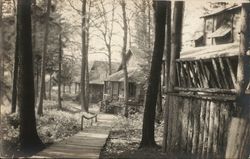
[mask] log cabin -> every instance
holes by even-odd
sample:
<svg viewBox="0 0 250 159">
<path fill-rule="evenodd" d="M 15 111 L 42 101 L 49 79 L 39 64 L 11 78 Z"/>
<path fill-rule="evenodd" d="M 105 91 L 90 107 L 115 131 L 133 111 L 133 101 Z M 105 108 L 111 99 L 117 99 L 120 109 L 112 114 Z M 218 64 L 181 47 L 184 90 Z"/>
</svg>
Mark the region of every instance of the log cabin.
<svg viewBox="0 0 250 159">
<path fill-rule="evenodd" d="M 242 17 L 250 13 L 242 10 L 242 5 L 232 5 L 203 16 L 204 22 L 203 32 L 194 37 L 194 47 L 180 52 L 176 52 L 172 51 L 170 60 L 172 63 L 169 68 L 164 68 L 164 76 L 168 76 L 170 82 L 166 81 L 164 92 L 167 98 L 165 105 L 165 133 L 163 144 L 164 151 L 170 152 L 174 152 L 178 151 L 199 158 L 225 158 L 232 148 L 232 144 L 228 145 L 230 138 L 235 135 L 233 131 L 230 131 L 230 122 L 234 119 L 239 119 L 242 113 L 241 107 L 242 103 L 239 99 L 243 95 L 249 94 L 249 80 L 242 81 L 242 77 L 247 79 L 247 71 L 242 72 L 244 66 L 249 66 L 249 39 L 245 38 L 249 36 L 249 29 L 247 33 L 246 29 L 249 24 Z M 180 44 L 172 43 L 173 48 Z M 243 81 L 244 87 L 240 86 Z M 231 123 L 231 127 L 236 126 Z M 244 56 L 245 60 L 241 60 Z"/>
<path fill-rule="evenodd" d="M 146 55 L 140 50 L 134 47 L 131 47 L 128 51 L 126 55 L 127 66 L 128 76 L 128 104 L 131 106 L 138 107 L 134 109 L 139 110 L 143 103 L 144 95 L 145 94 L 143 86 L 145 85 L 146 79 L 147 74 L 146 73 L 142 71 L 142 66 L 145 65 Z M 114 109 L 112 109 L 112 113 L 121 113 L 123 110 L 124 92 L 124 74 L 122 68 L 122 63 L 118 68 L 117 72 L 114 73 L 107 78 L 104 83 L 104 98 L 103 96 L 104 103 L 108 101 L 110 106 L 111 105 L 112 105 Z"/>
</svg>

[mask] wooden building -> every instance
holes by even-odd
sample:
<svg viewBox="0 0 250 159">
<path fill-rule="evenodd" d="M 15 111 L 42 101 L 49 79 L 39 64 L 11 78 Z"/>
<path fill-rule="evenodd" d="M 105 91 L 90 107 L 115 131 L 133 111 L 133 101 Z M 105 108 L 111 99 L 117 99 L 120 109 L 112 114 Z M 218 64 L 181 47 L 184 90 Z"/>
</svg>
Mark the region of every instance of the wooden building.
<svg viewBox="0 0 250 159">
<path fill-rule="evenodd" d="M 143 86 L 145 83 L 144 73 L 137 68 L 129 68 L 128 71 L 128 101 L 140 104 L 142 104 L 143 99 L 144 95 Z M 124 75 L 123 70 L 121 70 L 117 72 L 108 77 L 105 81 L 104 87 L 105 85 L 104 94 L 104 99 L 110 99 L 118 101 L 123 101 L 124 97 Z"/>
<path fill-rule="evenodd" d="M 90 102 L 95 103 L 102 101 L 103 97 L 104 80 L 108 77 L 109 73 L 108 64 L 108 62 L 104 61 L 94 61 L 89 71 L 89 80 L 90 98 Z M 114 63 L 113 61 L 111 68 L 112 68 L 112 72 L 115 72 L 117 69 L 119 65 L 119 63 Z"/>
<path fill-rule="evenodd" d="M 128 50 L 128 51 L 126 55 L 127 64 L 128 78 L 128 104 L 132 106 L 142 106 L 144 97 L 144 89 L 143 87 L 146 81 L 146 79 L 147 73 L 142 71 L 142 67 L 141 66 L 146 64 L 146 55 L 140 50 L 134 47 L 133 47 Z M 124 94 L 124 73 L 122 69 L 122 63 L 118 68 L 117 72 L 116 72 L 108 77 L 105 81 L 104 88 L 104 103 L 105 101 L 112 102 L 108 105 L 112 105 L 118 109 L 120 109 L 116 111 L 116 109 L 113 113 L 121 112 L 123 108 Z"/>
<path fill-rule="evenodd" d="M 232 152 L 229 151 L 234 147 L 231 139 L 233 138 L 236 143 L 237 133 L 230 130 L 230 122 L 239 117 L 242 112 L 239 101 L 241 95 L 246 95 L 249 90 L 250 86 L 249 80 L 242 81 L 242 77 L 250 78 L 248 77 L 243 75 L 250 71 L 241 72 L 249 61 L 249 45 L 249 31 L 243 30 L 249 28 L 249 24 L 245 24 L 240 21 L 241 14 L 249 15 L 249 8 L 247 9 L 248 13 L 242 12 L 242 5 L 234 5 L 204 16 L 204 33 L 195 40 L 200 40 L 196 47 L 191 49 L 180 52 L 172 52 L 170 60 L 173 64 L 170 63 L 170 68 L 166 68 L 166 73 L 170 71 L 169 78 L 170 82 L 166 81 L 170 85 L 166 85 L 165 93 L 167 98 L 165 116 L 165 133 L 163 145 L 163 149 L 168 152 L 181 152 L 199 158 L 225 158 L 225 156 L 232 156 Z M 241 87 L 241 81 L 246 87 Z M 240 151 L 234 149 L 235 153 Z M 242 135 L 239 130 L 238 135 Z M 201 42 L 200 38 L 204 39 Z M 247 43 L 244 44 L 245 39 Z M 244 55 L 245 60 L 242 59 Z M 239 95 L 240 90 L 242 94 Z M 238 140 L 237 142 L 243 142 Z M 249 3 L 247 6 L 250 7 Z"/>
<path fill-rule="evenodd" d="M 203 46 L 214 45 L 230 43 L 235 42 L 239 42 L 240 21 L 241 5 L 232 5 L 232 6 L 222 9 L 216 11 L 200 17 L 204 19 L 204 24 L 203 33 L 202 38 L 203 36 Z"/>
</svg>

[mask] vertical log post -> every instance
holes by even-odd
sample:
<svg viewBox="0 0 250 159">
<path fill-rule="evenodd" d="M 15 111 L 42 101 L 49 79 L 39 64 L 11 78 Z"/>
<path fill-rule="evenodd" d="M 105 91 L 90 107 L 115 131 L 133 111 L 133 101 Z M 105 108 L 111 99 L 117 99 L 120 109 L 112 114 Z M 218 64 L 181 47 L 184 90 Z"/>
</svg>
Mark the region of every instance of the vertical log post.
<svg viewBox="0 0 250 159">
<path fill-rule="evenodd" d="M 166 57 L 165 72 L 165 84 L 166 88 L 163 90 L 166 91 L 168 90 L 168 81 L 169 75 L 170 63 L 171 45 L 171 1 L 167 1 L 166 16 L 166 31 L 165 35 L 166 39 L 165 49 L 164 53 Z M 169 110 L 168 105 L 165 105 L 164 112 L 164 131 L 163 138 L 164 136 L 163 143 L 163 151 L 166 152 L 167 142 L 167 137 L 169 133 L 168 132 L 169 124 L 168 126 L 169 116 Z M 167 103 L 167 100 L 166 100 L 164 104 Z"/>
<path fill-rule="evenodd" d="M 183 20 L 184 6 L 184 2 L 182 1 L 176 1 L 174 4 L 173 22 L 173 26 L 171 34 L 171 55 L 169 63 L 170 68 L 169 73 L 169 79 L 167 79 L 165 80 L 169 80 L 168 86 L 168 90 L 169 92 L 173 92 L 174 91 L 174 87 L 176 83 L 176 59 L 180 57 L 181 46 L 182 40 L 182 26 Z M 170 145 L 169 144 L 167 149 L 166 145 L 168 143 L 172 143 L 167 141 L 171 141 L 172 135 L 167 132 L 166 134 L 166 130 L 165 128 L 164 139 L 165 140 L 163 143 L 163 150 L 164 152 L 172 146 Z M 165 114 L 169 114 L 174 110 L 171 110 L 171 100 L 173 100 L 169 95 L 166 100 L 166 108 L 167 106 L 169 110 Z M 169 122 L 167 124 L 165 119 L 165 124 L 169 125 L 171 121 L 167 121 Z M 168 130 L 172 128 L 168 127 Z M 177 125 L 172 125 L 175 126 Z"/>
<path fill-rule="evenodd" d="M 249 111 L 250 107 L 250 96 L 244 93 L 245 91 L 250 79 L 250 59 L 248 54 L 247 56 L 247 51 L 249 50 L 250 32 L 249 33 L 250 27 L 250 3 L 242 3 L 241 20 L 242 23 L 241 26 L 240 44 L 238 60 L 237 79 L 237 88 L 236 86 L 237 93 L 236 106 L 241 108 L 241 110 L 238 117 L 233 117 L 229 128 L 228 141 L 227 145 L 225 158 L 240 158 L 238 159 L 248 158 L 249 152 L 249 142 L 250 128 L 249 119 L 250 115 Z"/>
</svg>

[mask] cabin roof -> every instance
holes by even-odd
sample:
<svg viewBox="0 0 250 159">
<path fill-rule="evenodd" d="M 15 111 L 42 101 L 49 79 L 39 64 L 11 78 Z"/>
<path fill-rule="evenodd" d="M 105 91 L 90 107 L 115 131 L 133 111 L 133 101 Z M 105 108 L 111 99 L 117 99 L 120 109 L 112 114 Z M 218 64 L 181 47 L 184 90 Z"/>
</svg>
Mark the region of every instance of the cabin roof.
<svg viewBox="0 0 250 159">
<path fill-rule="evenodd" d="M 235 4 L 228 7 L 224 8 L 220 9 L 222 8 L 214 10 L 213 12 L 202 16 L 199 18 L 207 18 L 218 15 L 219 14 L 235 10 L 241 8 L 241 5 L 239 5 Z"/>
<path fill-rule="evenodd" d="M 132 47 L 127 51 L 126 56 L 127 67 L 129 68 L 129 67 L 133 68 L 137 68 L 141 65 L 146 63 L 147 55 L 148 54 L 143 51 L 135 47 Z M 118 71 L 122 70 L 122 62 L 121 62 L 119 67 L 118 68 L 117 72 Z"/>
<path fill-rule="evenodd" d="M 109 68 L 108 67 L 108 62 L 106 61 L 94 61 L 91 67 L 89 74 L 89 83 L 92 84 L 104 84 L 104 80 L 108 77 Z M 119 65 L 119 63 L 112 62 L 111 69 L 112 67 L 112 71 L 110 72 L 114 73 L 117 69 Z"/>
<path fill-rule="evenodd" d="M 135 68 L 128 68 L 128 81 L 130 82 L 134 82 L 138 84 L 144 83 L 145 81 L 144 73 L 139 69 Z M 121 70 L 109 76 L 105 81 L 118 82 L 123 82 L 124 80 L 124 74 L 123 70 Z"/>
<path fill-rule="evenodd" d="M 188 59 L 192 60 L 205 59 L 218 57 L 229 56 L 235 56 L 239 54 L 239 43 L 230 43 L 228 44 L 214 45 L 210 46 L 198 47 L 186 50 L 181 52 L 180 56 L 180 60 L 188 60 Z"/>
</svg>

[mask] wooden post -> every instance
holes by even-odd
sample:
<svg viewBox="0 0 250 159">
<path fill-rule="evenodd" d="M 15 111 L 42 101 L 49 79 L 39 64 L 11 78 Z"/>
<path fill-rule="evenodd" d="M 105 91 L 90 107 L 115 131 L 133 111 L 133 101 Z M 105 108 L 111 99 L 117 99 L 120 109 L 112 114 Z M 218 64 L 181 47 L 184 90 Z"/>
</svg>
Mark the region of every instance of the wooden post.
<svg viewBox="0 0 250 159">
<path fill-rule="evenodd" d="M 250 79 L 250 58 L 247 54 L 248 49 L 249 51 L 250 31 L 249 33 L 250 27 L 250 3 L 242 3 L 241 20 L 242 24 L 241 25 L 240 46 L 239 50 L 237 74 L 237 85 L 236 89 L 238 93 L 238 96 L 236 100 L 236 106 L 241 108 L 241 112 L 240 112 L 238 117 L 234 117 L 232 118 L 229 130 L 228 139 L 225 158 L 236 158 L 243 159 L 248 158 L 249 152 L 249 144 L 250 126 L 249 122 L 250 114 L 250 96 L 244 93 L 245 91 Z"/>
<path fill-rule="evenodd" d="M 182 1 L 175 1 L 174 3 L 173 22 L 173 26 L 171 34 L 171 49 L 170 66 L 168 82 L 168 92 L 172 92 L 174 91 L 174 87 L 176 84 L 176 61 L 180 56 L 181 47 L 182 39 L 182 28 L 183 20 L 184 6 L 184 2 Z M 170 148 L 174 145 L 171 145 L 172 138 L 175 139 L 178 133 L 181 133 L 179 132 L 172 132 L 172 134 L 168 134 L 164 131 L 164 140 L 168 140 L 167 141 L 163 141 L 163 151 L 170 150 Z M 172 97 L 168 96 L 166 100 L 166 107 L 169 107 L 168 112 L 164 114 L 169 114 L 169 115 L 174 112 L 173 104 L 174 103 Z M 177 114 L 172 114 L 172 122 L 175 123 L 173 120 L 177 119 L 175 115 Z M 169 124 L 169 126 L 172 124 L 170 119 L 166 124 L 165 120 L 165 128 L 167 124 Z M 177 129 L 169 127 L 168 130 L 170 129 L 177 130 Z M 168 144 L 168 148 L 167 149 L 166 144 Z M 178 125 L 172 125 L 176 127 Z M 166 129 L 164 130 L 167 131 Z"/>
<path fill-rule="evenodd" d="M 169 75 L 170 64 L 171 46 L 171 1 L 167 1 L 166 16 L 166 31 L 165 36 L 166 40 L 165 49 L 164 53 L 166 57 L 165 70 L 165 83 L 166 89 L 164 89 L 164 93 L 166 91 L 168 91 L 168 80 L 167 82 Z M 169 133 L 168 130 L 169 124 L 168 126 L 169 116 L 169 107 L 167 103 L 167 97 L 165 102 L 164 114 L 164 131 L 163 138 L 164 136 L 163 143 L 163 152 L 166 152 L 167 144 L 167 137 Z"/>
</svg>

